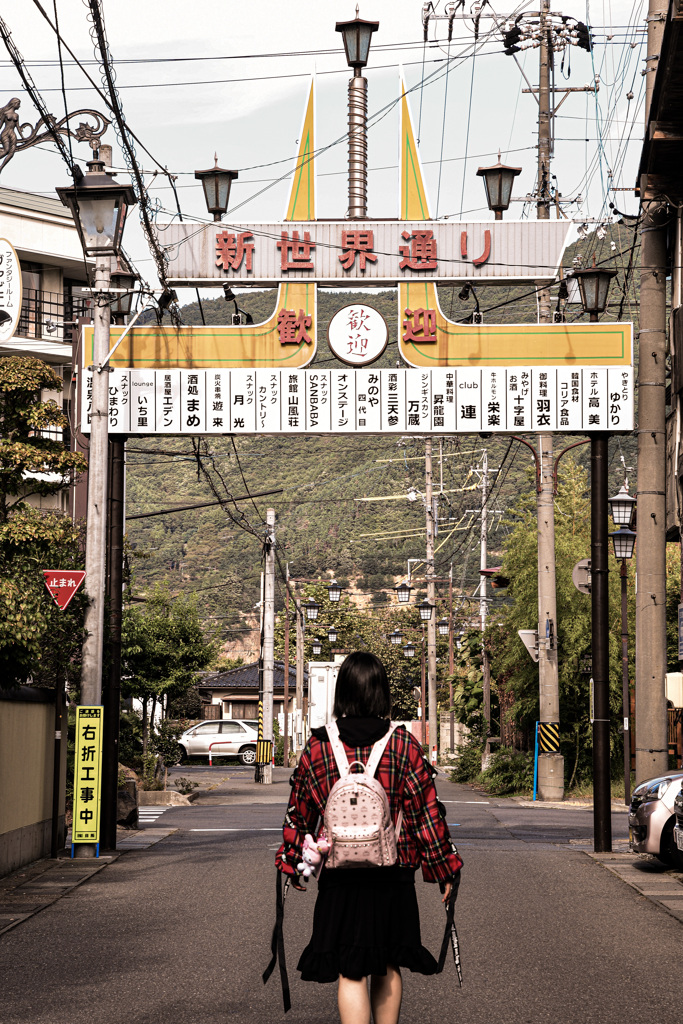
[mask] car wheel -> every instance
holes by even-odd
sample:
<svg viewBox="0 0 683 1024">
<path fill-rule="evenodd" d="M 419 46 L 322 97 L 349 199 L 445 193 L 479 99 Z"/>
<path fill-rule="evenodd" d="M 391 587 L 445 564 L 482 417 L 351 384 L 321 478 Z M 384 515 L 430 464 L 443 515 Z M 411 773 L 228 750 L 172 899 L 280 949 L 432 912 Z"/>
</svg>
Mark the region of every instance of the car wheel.
<svg viewBox="0 0 683 1024">
<path fill-rule="evenodd" d="M 678 849 L 675 842 L 673 831 L 676 818 L 672 816 L 665 826 L 662 832 L 660 847 L 660 852 L 657 858 L 668 867 L 675 868 L 679 870 L 683 869 L 683 852 Z"/>
<path fill-rule="evenodd" d="M 178 745 L 180 746 L 180 753 L 177 764 L 182 764 L 186 763 L 188 759 L 188 755 L 186 749 L 182 745 Z"/>
<path fill-rule="evenodd" d="M 256 760 L 256 747 L 247 747 L 240 751 L 239 757 L 241 765 L 253 765 Z"/>
</svg>

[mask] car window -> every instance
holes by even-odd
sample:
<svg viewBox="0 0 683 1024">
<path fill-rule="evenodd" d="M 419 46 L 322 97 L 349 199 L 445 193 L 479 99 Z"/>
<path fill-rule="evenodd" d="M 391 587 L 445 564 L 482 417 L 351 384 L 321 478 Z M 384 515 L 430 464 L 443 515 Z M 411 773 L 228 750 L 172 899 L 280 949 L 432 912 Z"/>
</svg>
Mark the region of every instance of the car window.
<svg viewBox="0 0 683 1024">
<path fill-rule="evenodd" d="M 202 733 L 216 733 L 220 732 L 220 727 L 221 723 L 217 721 L 215 722 L 208 722 L 201 725 L 196 728 L 194 734 L 195 735 Z"/>
<path fill-rule="evenodd" d="M 237 722 L 231 721 L 224 721 L 222 724 L 222 731 L 224 734 L 228 733 L 232 734 L 239 733 L 243 733 L 247 731 Z"/>
</svg>

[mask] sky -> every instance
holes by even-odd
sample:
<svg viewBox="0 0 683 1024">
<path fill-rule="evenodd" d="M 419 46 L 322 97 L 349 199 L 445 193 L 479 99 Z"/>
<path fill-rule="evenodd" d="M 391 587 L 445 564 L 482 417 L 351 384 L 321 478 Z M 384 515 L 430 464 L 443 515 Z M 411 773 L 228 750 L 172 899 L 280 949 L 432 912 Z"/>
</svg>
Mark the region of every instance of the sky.
<svg viewBox="0 0 683 1024">
<path fill-rule="evenodd" d="M 239 170 L 229 207 L 245 222 L 283 218 L 290 179 L 277 180 L 293 168 L 311 74 L 316 76 L 316 147 L 329 147 L 317 160 L 317 215 L 342 219 L 346 214 L 346 112 L 348 71 L 335 21 L 354 17 L 356 0 L 238 3 L 233 0 L 103 0 L 104 18 L 126 120 L 159 164 L 175 174 L 184 217 L 208 218 L 195 169 L 211 166 L 216 152 L 221 166 Z M 490 220 L 477 167 L 495 162 L 500 148 L 503 161 L 522 168 L 512 195 L 524 198 L 534 187 L 536 172 L 536 99 L 520 90 L 538 81 L 538 48 L 525 49 L 516 60 L 503 54 L 499 25 L 503 16 L 537 9 L 534 3 L 484 6 L 480 32 L 475 45 L 472 17 L 456 21 L 449 48 L 446 20 L 433 20 L 424 46 L 420 0 L 364 0 L 360 17 L 379 21 L 366 71 L 370 103 L 368 217 L 396 217 L 398 210 L 398 103 L 401 72 L 407 84 L 433 217 Z M 646 8 L 640 0 L 590 3 L 569 0 L 552 8 L 591 24 L 594 34 L 593 54 L 571 46 L 562 69 L 556 56 L 556 88 L 584 86 L 600 78 L 599 92 L 569 94 L 558 113 L 552 170 L 568 217 L 593 229 L 610 214 L 609 203 L 630 214 L 638 208 L 632 192 L 610 192 L 610 187 L 631 188 L 635 181 L 642 136 Z M 64 116 L 56 38 L 32 0 L 20 0 L 0 11 L 50 112 Z M 0 174 L 0 185 L 54 195 L 54 186 L 69 183 L 66 168 L 52 144 L 18 153 Z M 56 8 L 63 37 L 96 81 L 100 81 L 83 0 L 43 0 L 51 19 Z M 105 112 L 104 104 L 65 52 L 64 78 L 69 112 L 89 107 Z M 161 222 L 176 212 L 172 191 L 148 155 L 137 150 Z M 22 98 L 21 119 L 33 123 L 37 117 L 5 52 L 0 53 L 0 105 L 15 95 Z M 129 218 L 124 242 L 144 276 L 154 282 L 154 268 L 138 225 Z M 125 167 L 112 128 L 104 139 L 114 146 L 114 164 L 126 181 Z M 508 218 L 535 217 L 534 206 L 514 201 Z M 74 153 L 83 165 L 90 154 L 86 144 L 75 144 Z M 438 15 L 444 13 L 444 1 L 433 4 Z M 467 0 L 463 9 L 469 15 L 474 8 Z"/>
</svg>

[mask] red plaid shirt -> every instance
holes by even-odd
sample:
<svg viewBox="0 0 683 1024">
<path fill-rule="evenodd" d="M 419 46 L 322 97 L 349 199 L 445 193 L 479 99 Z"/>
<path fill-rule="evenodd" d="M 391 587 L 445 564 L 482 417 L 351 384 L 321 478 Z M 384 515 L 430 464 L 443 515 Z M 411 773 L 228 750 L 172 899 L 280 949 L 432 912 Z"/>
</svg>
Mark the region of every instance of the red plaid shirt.
<svg viewBox="0 0 683 1024">
<path fill-rule="evenodd" d="M 388 795 L 393 821 L 397 820 L 399 810 L 403 808 L 403 823 L 398 842 L 398 865 L 415 869 L 421 865 L 424 881 L 447 881 L 463 866 L 438 804 L 432 769 L 425 760 L 420 746 L 404 727 L 399 727 L 393 734 L 380 760 L 376 775 Z M 306 833 L 315 834 L 318 821 L 323 819 L 328 796 L 332 787 L 340 777 L 331 744 L 311 737 L 292 776 L 292 789 L 283 827 L 283 842 L 276 855 L 276 868 L 293 876 L 302 857 L 302 847 Z M 354 760 L 367 763 L 372 746 L 352 748 L 344 744 L 350 764 Z"/>
</svg>

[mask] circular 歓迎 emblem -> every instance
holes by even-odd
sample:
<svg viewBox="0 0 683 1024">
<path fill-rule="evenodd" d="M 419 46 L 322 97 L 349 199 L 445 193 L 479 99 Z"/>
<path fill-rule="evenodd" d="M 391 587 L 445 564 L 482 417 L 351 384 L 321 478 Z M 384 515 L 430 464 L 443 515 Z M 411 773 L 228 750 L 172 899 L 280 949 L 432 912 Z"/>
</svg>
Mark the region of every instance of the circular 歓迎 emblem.
<svg viewBox="0 0 683 1024">
<path fill-rule="evenodd" d="M 374 362 L 383 354 L 388 342 L 388 328 L 384 317 L 374 308 L 365 304 L 354 303 L 342 308 L 332 317 L 328 329 L 328 347 L 339 360 L 350 366 L 364 366 Z"/>
</svg>

